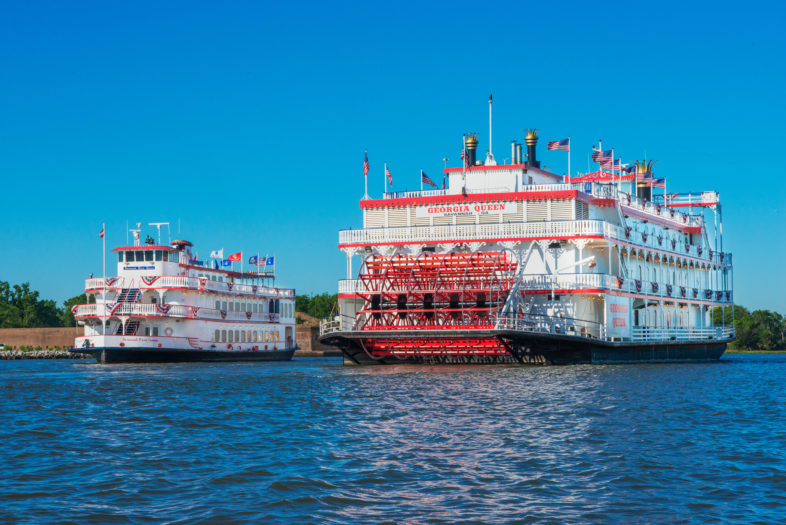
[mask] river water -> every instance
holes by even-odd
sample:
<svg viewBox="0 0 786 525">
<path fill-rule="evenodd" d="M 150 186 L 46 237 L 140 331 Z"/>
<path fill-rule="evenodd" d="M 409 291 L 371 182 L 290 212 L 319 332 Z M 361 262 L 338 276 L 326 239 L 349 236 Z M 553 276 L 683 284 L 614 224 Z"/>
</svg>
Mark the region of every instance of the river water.
<svg viewBox="0 0 786 525">
<path fill-rule="evenodd" d="M 777 523 L 786 519 L 786 355 L 726 355 L 721 362 L 709 364 L 536 367 L 342 367 L 339 359 L 302 359 L 284 363 L 98 365 L 83 361 L 0 361 L 0 522 L 144 523 L 153 522 L 346 523 L 531 523 Z"/>
</svg>

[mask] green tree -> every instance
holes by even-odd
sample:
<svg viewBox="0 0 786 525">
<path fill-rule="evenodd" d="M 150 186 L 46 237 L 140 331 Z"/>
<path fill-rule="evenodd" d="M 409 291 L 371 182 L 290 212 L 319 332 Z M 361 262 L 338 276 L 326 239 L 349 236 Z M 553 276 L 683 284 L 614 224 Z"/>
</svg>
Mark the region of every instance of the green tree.
<svg viewBox="0 0 786 525">
<path fill-rule="evenodd" d="M 322 293 L 322 294 L 309 296 L 303 295 L 297 295 L 295 299 L 296 305 L 296 311 L 302 312 L 317 318 L 323 318 L 328 316 L 335 310 L 338 297 L 337 294 Z"/>
<path fill-rule="evenodd" d="M 74 306 L 88 303 L 87 295 L 83 293 L 66 300 L 63 307 L 60 311 L 60 325 L 66 327 L 75 326 L 75 319 L 71 311 Z"/>
</svg>

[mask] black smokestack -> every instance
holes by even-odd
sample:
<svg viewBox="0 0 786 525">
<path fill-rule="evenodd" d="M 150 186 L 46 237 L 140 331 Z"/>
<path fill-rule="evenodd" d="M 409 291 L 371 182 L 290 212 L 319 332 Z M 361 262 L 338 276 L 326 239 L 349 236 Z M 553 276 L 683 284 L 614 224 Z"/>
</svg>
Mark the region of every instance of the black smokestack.
<svg viewBox="0 0 786 525">
<path fill-rule="evenodd" d="M 536 128 L 528 131 L 525 137 L 525 141 L 527 146 L 528 156 L 527 163 L 528 167 L 540 168 L 540 162 L 536 158 L 536 146 L 538 139 L 537 132 Z"/>
<path fill-rule="evenodd" d="M 476 162 L 476 152 L 478 144 L 477 135 L 475 134 L 468 134 L 466 138 L 466 146 L 467 152 L 469 159 L 468 166 L 475 166 Z"/>
</svg>

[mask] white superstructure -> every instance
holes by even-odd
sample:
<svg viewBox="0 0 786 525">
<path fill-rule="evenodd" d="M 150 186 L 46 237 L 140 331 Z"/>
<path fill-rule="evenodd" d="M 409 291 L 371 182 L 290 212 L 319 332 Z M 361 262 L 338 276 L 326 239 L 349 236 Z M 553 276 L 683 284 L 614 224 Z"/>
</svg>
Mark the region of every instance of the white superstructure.
<svg viewBox="0 0 786 525">
<path fill-rule="evenodd" d="M 74 307 L 73 312 L 78 322 L 86 327 L 84 336 L 76 339 L 76 348 L 102 348 L 144 350 L 213 352 L 265 352 L 295 349 L 295 290 L 273 287 L 273 274 L 253 271 L 240 272 L 215 268 L 193 259 L 191 242 L 174 240 L 170 245 L 141 244 L 136 234 L 134 245 L 115 248 L 113 252 L 117 257 L 117 271 L 112 277 L 88 278 L 84 284 L 89 303 Z"/>
</svg>

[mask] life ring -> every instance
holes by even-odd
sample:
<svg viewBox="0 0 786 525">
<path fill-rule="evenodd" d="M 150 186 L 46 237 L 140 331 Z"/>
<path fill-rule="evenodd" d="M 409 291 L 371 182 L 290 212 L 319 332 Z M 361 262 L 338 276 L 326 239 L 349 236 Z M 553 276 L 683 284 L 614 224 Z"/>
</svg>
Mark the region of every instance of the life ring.
<svg viewBox="0 0 786 525">
<path fill-rule="evenodd" d="M 171 327 L 167 327 L 164 331 L 164 334 L 167 336 L 172 336 L 173 332 L 173 330 Z"/>
</svg>

